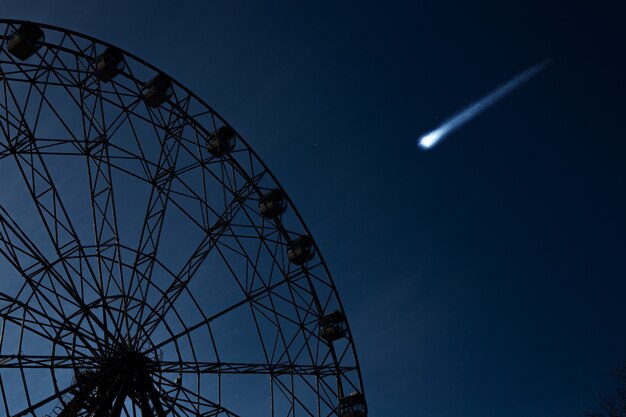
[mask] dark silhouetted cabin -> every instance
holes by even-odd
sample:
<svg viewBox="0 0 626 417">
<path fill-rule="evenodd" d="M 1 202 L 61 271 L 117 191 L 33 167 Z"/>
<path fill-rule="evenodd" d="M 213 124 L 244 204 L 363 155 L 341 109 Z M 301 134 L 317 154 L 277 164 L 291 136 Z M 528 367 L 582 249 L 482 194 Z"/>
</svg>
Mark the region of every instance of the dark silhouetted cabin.
<svg viewBox="0 0 626 417">
<path fill-rule="evenodd" d="M 284 194 L 282 190 L 278 189 L 272 189 L 264 194 L 261 199 L 259 203 L 259 210 L 261 215 L 266 218 L 274 218 L 278 217 L 286 211 L 288 203 Z"/>
<path fill-rule="evenodd" d="M 97 57 L 90 70 L 91 74 L 92 74 L 102 81 L 107 82 L 112 80 L 116 76 L 122 72 L 125 67 L 125 63 L 123 53 L 118 49 L 114 47 L 108 47 L 101 55 Z"/>
<path fill-rule="evenodd" d="M 354 392 L 339 399 L 339 416 L 344 417 L 366 417 L 367 415 L 366 405 L 364 395 L 358 392 Z"/>
<path fill-rule="evenodd" d="M 45 39 L 43 30 L 36 23 L 26 22 L 21 25 L 12 35 L 8 43 L 7 49 L 9 53 L 21 60 L 26 60 L 41 48 Z"/>
<path fill-rule="evenodd" d="M 142 96 L 146 103 L 151 107 L 158 107 L 170 98 L 173 93 L 172 81 L 165 74 L 159 74 L 148 82 L 144 84 L 142 91 Z"/>
<path fill-rule="evenodd" d="M 345 319 L 343 314 L 339 311 L 333 311 L 320 319 L 319 324 L 319 333 L 320 337 L 329 342 L 332 342 L 346 336 L 347 330 Z"/>
<path fill-rule="evenodd" d="M 236 140 L 234 131 L 230 127 L 226 126 L 221 126 L 216 132 L 212 132 L 209 134 L 207 148 L 210 153 L 215 156 L 222 156 L 227 154 L 234 149 Z"/>
<path fill-rule="evenodd" d="M 292 263 L 296 265 L 302 265 L 308 261 L 314 258 L 315 254 L 315 249 L 313 244 L 313 240 L 310 236 L 306 235 L 305 236 L 301 236 L 293 240 L 289 243 L 287 252 L 288 260 Z"/>
</svg>

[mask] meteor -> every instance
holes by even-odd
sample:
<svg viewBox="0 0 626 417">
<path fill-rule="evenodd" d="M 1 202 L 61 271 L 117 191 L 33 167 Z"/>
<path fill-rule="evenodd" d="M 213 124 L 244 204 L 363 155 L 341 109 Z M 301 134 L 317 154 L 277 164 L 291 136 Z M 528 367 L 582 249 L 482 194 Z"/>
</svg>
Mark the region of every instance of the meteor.
<svg viewBox="0 0 626 417">
<path fill-rule="evenodd" d="M 418 146 L 426 150 L 431 148 L 448 135 L 470 121 L 484 111 L 521 85 L 543 71 L 551 62 L 551 60 L 546 60 L 526 70 L 500 86 L 494 91 L 471 104 L 465 109 L 447 120 L 440 126 L 436 129 L 422 136 L 418 140 Z"/>
</svg>

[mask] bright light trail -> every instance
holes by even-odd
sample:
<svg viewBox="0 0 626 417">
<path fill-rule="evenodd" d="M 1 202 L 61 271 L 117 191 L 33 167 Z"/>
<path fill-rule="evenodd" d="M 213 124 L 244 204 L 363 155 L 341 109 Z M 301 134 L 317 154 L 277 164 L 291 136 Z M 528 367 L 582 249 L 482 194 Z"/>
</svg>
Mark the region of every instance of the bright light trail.
<svg viewBox="0 0 626 417">
<path fill-rule="evenodd" d="M 494 91 L 486 96 L 471 104 L 465 109 L 444 122 L 440 127 L 422 136 L 418 141 L 418 146 L 425 150 L 431 148 L 448 135 L 470 121 L 502 98 L 545 69 L 551 62 L 551 60 L 546 60 L 526 70 L 500 86 Z"/>
</svg>

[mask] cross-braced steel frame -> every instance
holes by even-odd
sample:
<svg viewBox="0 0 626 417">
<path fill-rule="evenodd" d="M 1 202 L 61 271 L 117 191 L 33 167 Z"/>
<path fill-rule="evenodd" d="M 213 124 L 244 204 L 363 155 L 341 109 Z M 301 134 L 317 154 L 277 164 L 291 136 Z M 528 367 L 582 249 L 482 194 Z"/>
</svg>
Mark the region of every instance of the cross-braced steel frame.
<svg viewBox="0 0 626 417">
<path fill-rule="evenodd" d="M 0 19 L 0 414 L 10 416 L 145 416 L 361 416 L 366 414 L 362 383 L 354 345 L 335 286 L 305 224 L 278 182 L 246 142 L 211 108 L 182 85 L 133 55 L 90 37 L 53 26 Z"/>
</svg>

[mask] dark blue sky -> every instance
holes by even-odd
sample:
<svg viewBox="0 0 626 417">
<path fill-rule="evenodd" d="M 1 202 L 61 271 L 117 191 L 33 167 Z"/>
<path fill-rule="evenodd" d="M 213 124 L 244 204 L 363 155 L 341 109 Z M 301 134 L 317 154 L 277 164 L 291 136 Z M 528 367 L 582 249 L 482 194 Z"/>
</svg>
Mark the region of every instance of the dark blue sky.
<svg viewBox="0 0 626 417">
<path fill-rule="evenodd" d="M 125 1 L 63 2 L 26 1 L 2 5 L 2 17 L 35 20 L 70 28 L 118 45 L 164 70 L 195 91 L 235 126 L 273 170 L 307 221 L 332 271 L 353 328 L 372 416 L 573 416 L 594 407 L 599 394 L 611 388 L 610 369 L 626 360 L 626 336 L 623 331 L 626 283 L 626 201 L 625 6 L 619 1 L 576 4 L 569 2 L 477 2 L 476 1 L 360 2 Z M 547 58 L 555 59 L 550 68 L 428 153 L 414 148 L 417 137 L 522 70 Z"/>
</svg>

